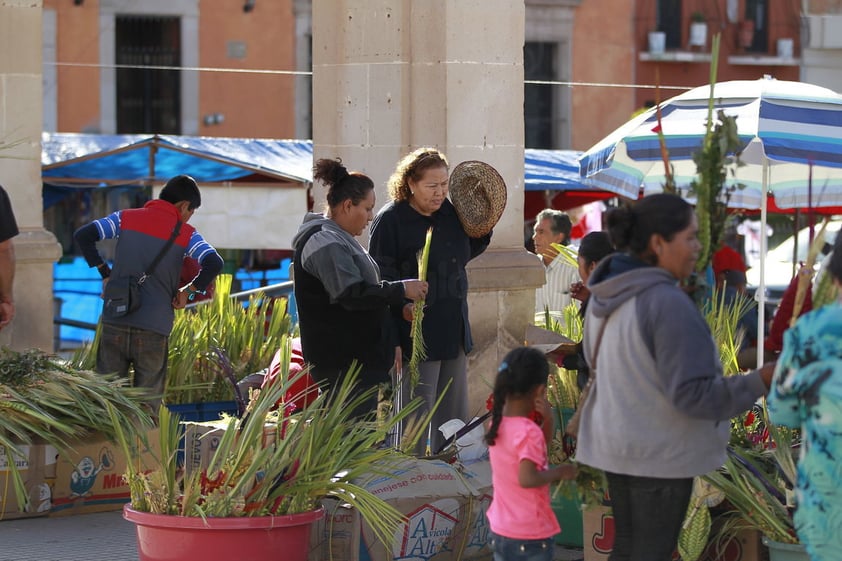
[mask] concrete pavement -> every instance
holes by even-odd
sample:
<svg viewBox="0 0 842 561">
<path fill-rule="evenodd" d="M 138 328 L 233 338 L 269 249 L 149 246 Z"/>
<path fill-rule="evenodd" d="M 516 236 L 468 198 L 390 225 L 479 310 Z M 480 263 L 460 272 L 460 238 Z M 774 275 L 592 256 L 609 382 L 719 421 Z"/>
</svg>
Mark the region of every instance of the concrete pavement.
<svg viewBox="0 0 842 561">
<path fill-rule="evenodd" d="M 0 561 L 138 561 L 133 524 L 123 520 L 121 511 L 50 518 L 47 517 L 0 521 Z"/>
<path fill-rule="evenodd" d="M 124 520 L 120 511 L 49 518 L 48 517 L 0 521 L 0 561 L 138 561 L 134 529 L 134 525 Z M 583 559 L 582 550 L 557 547 L 554 557 L 554 561 L 577 561 Z"/>
</svg>

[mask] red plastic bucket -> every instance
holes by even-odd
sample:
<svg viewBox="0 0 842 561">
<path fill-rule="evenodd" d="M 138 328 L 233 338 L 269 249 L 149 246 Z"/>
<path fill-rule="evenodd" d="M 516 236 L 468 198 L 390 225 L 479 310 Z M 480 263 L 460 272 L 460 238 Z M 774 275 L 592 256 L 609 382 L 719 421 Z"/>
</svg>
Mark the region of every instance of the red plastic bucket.
<svg viewBox="0 0 842 561">
<path fill-rule="evenodd" d="M 125 519 L 136 524 L 139 561 L 307 561 L 308 556 L 311 525 L 324 516 L 324 509 L 298 514 L 278 516 L 225 518 L 215 518 L 187 517 L 146 513 L 133 510 L 129 505 L 124 505 L 123 515 Z"/>
</svg>

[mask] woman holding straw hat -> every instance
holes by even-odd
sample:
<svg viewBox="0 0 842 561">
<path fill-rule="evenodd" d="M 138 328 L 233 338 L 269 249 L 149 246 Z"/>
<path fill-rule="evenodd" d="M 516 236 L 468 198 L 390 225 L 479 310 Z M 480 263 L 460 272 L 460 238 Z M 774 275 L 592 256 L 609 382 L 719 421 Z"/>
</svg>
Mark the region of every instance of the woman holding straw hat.
<svg viewBox="0 0 842 561">
<path fill-rule="evenodd" d="M 418 386 L 411 389 L 406 367 L 399 368 L 403 373 L 398 395 L 421 395 L 429 411 L 448 386 L 447 392 L 433 417 L 430 432 L 430 451 L 437 452 L 445 439 L 437 428 L 450 419 L 468 420 L 466 353 L 470 352 L 473 344 L 469 322 L 467 301 L 468 285 L 465 267 L 469 261 L 483 252 L 490 243 L 491 232 L 475 239 L 468 236 L 453 205 L 447 197 L 449 190 L 449 166 L 444 154 L 432 148 L 420 148 L 402 158 L 388 182 L 388 191 L 392 200 L 383 207 L 373 221 L 371 229 L 370 253 L 380 266 L 384 278 L 393 279 L 418 276 L 418 253 L 424 246 L 428 228 L 433 227 L 429 254 L 427 276 L 429 291 L 426 298 L 422 326 L 423 343 L 426 348 L 426 360 L 420 364 Z M 393 316 L 399 329 L 402 360 L 408 361 L 413 351 L 410 329 L 412 318 L 412 304 L 407 304 Z M 422 439 L 416 453 L 423 453 L 427 439 Z"/>
<path fill-rule="evenodd" d="M 413 300 L 424 298 L 427 293 L 427 283 L 419 280 L 382 280 L 378 266 L 356 239 L 372 219 L 375 202 L 374 184 L 369 177 L 359 172 L 349 172 L 339 160 L 319 159 L 314 168 L 314 179 L 322 181 L 327 187 L 327 209 L 324 214 L 308 213 L 293 241 L 294 291 L 298 308 L 303 358 L 312 365 L 311 373 L 319 384 L 334 384 L 346 374 L 354 360 L 363 366 L 359 378 L 360 389 L 364 390 L 389 380 L 389 370 L 394 360 L 394 339 L 389 311 L 389 305 L 401 307 L 406 299 Z M 362 414 L 376 410 L 376 396 L 368 406 Z"/>
</svg>

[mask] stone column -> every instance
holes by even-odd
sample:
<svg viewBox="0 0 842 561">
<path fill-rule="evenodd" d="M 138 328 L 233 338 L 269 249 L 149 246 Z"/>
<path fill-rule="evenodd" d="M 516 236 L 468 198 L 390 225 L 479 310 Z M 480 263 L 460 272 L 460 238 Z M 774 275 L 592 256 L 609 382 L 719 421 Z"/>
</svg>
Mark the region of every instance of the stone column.
<svg viewBox="0 0 842 561">
<path fill-rule="evenodd" d="M 16 315 L 11 325 L 0 332 L 0 347 L 7 346 L 17 350 L 38 348 L 53 351 L 53 295 L 52 288 L 53 264 L 62 253 L 54 235 L 43 228 L 43 210 L 41 172 L 42 86 L 42 2 L 38 0 L 6 0 L 0 4 L 0 181 L 9 194 L 21 234 L 13 239 L 16 256 L 16 271 L 14 287 Z"/>
<path fill-rule="evenodd" d="M 487 161 L 501 173 L 508 186 L 508 205 L 494 233 L 491 247 L 470 265 L 470 310 L 475 349 L 468 357 L 471 410 L 481 413 L 500 360 L 507 351 L 523 342 L 525 327 L 533 319 L 534 289 L 544 283 L 544 273 L 537 260 L 523 248 L 524 160 L 523 82 L 524 2 L 505 0 L 350 0 L 346 2 L 313 2 L 313 124 L 314 158 L 340 156 L 350 168 L 364 171 L 376 180 L 378 208 L 387 201 L 385 183 L 400 156 L 423 145 L 435 146 L 447 155 L 452 166 L 469 159 Z M 317 208 L 324 204 L 324 192 L 317 185 L 314 195 Z"/>
</svg>

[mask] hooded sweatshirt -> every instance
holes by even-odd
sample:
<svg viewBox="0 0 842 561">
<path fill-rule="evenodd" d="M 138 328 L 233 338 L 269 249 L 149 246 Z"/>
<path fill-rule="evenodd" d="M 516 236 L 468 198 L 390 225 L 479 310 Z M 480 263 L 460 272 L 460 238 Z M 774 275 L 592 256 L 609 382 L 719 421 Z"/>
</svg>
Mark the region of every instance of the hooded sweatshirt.
<svg viewBox="0 0 842 561">
<path fill-rule="evenodd" d="M 724 378 L 718 351 L 706 322 L 694 303 L 679 287 L 675 278 L 667 270 L 646 264 L 628 254 L 613 254 L 597 267 L 588 283 L 591 295 L 585 323 L 584 346 L 588 362 L 596 372 L 595 383 L 581 413 L 577 449 L 577 461 L 614 473 L 657 478 L 685 478 L 703 474 L 720 467 L 724 463 L 730 418 L 749 408 L 766 390 L 758 371 Z M 594 346 L 604 323 L 605 328 L 598 350 Z"/>
<path fill-rule="evenodd" d="M 302 351 L 305 360 L 317 368 L 346 370 L 354 359 L 364 366 L 359 380 L 367 387 L 388 380 L 388 371 L 393 361 L 397 338 L 392 329 L 389 305 L 402 306 L 404 301 L 404 290 L 401 281 L 391 282 L 381 280 L 378 266 L 356 239 L 332 220 L 319 214 L 308 213 L 293 241 L 294 292 L 298 309 Z"/>
</svg>

